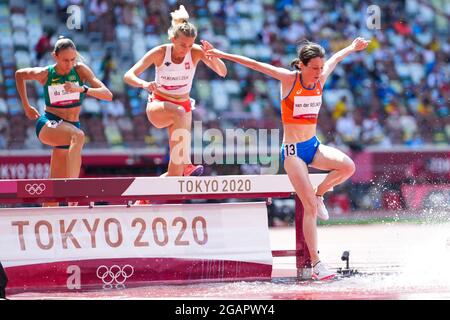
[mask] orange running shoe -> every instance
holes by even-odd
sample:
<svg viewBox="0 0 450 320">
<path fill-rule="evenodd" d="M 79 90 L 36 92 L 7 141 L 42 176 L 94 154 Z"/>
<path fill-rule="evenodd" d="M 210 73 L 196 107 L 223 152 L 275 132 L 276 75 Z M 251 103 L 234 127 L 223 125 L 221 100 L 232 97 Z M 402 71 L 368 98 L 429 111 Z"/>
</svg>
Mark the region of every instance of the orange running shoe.
<svg viewBox="0 0 450 320">
<path fill-rule="evenodd" d="M 147 205 L 151 204 L 150 200 L 138 200 L 132 205 Z"/>
<path fill-rule="evenodd" d="M 204 168 L 202 165 L 196 165 L 190 164 L 186 166 L 183 173 L 183 176 L 199 176 L 203 174 Z"/>
</svg>

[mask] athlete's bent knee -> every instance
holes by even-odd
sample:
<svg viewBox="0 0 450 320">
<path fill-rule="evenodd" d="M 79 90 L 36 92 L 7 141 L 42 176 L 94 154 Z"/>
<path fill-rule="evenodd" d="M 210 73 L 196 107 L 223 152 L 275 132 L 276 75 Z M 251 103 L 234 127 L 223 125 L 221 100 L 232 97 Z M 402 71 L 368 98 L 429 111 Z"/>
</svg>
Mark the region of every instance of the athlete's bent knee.
<svg viewBox="0 0 450 320">
<path fill-rule="evenodd" d="M 161 111 L 150 107 L 148 107 L 146 111 L 147 118 L 150 123 L 155 127 L 159 129 L 165 128 L 167 125 L 168 124 L 164 122 L 166 121 L 161 121 Z"/>
<path fill-rule="evenodd" d="M 356 169 L 355 163 L 351 160 L 347 162 L 344 168 L 345 175 L 349 177 L 353 175 Z"/>
<path fill-rule="evenodd" d="M 71 137 L 71 143 L 72 145 L 83 146 L 85 141 L 85 136 L 84 132 L 80 130 L 75 130 Z"/>
</svg>

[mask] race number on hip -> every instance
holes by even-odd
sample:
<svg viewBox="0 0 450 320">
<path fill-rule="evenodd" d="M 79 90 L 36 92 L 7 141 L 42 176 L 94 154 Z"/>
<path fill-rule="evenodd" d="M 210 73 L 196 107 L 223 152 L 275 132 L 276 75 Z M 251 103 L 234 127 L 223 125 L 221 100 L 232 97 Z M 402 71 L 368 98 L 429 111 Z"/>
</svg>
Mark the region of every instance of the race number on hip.
<svg viewBox="0 0 450 320">
<path fill-rule="evenodd" d="M 294 143 L 290 144 L 285 144 L 283 147 L 283 152 L 285 157 L 294 156 L 298 155 L 297 154 L 297 151 L 296 144 Z"/>
</svg>

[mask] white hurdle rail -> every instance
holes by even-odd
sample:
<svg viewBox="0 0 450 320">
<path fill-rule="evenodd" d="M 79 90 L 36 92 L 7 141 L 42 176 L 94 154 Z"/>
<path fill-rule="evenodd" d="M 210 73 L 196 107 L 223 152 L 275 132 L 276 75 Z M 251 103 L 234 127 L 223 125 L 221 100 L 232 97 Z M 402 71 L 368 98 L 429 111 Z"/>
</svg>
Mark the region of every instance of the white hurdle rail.
<svg viewBox="0 0 450 320">
<path fill-rule="evenodd" d="M 127 205 L 136 200 L 165 201 L 183 201 L 195 199 L 255 199 L 288 198 L 295 197 L 295 219 L 296 241 L 295 250 L 272 250 L 272 257 L 296 256 L 297 278 L 303 278 L 306 270 L 310 270 L 310 258 L 303 234 L 303 207 L 293 188 L 287 175 L 231 175 L 229 176 L 171 177 L 97 178 L 62 179 L 47 179 L 33 180 L 29 179 L 7 180 L 0 180 L 0 204 L 38 204 L 46 202 L 76 202 L 90 204 L 97 202 L 104 202 Z M 318 186 L 325 178 L 327 174 L 323 173 L 310 173 L 309 177 L 313 187 Z"/>
</svg>

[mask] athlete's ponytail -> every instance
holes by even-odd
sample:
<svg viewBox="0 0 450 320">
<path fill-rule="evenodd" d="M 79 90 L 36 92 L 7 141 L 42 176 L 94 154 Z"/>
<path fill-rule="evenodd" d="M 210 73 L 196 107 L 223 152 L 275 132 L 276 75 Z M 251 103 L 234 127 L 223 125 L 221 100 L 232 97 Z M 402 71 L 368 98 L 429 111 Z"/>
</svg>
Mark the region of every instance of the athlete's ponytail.
<svg viewBox="0 0 450 320">
<path fill-rule="evenodd" d="M 184 6 L 180 5 L 179 9 L 171 13 L 172 19 L 171 26 L 168 31 L 169 39 L 176 38 L 180 35 L 180 33 L 187 37 L 197 37 L 197 30 L 195 26 L 189 22 L 189 15 Z"/>
<path fill-rule="evenodd" d="M 297 70 L 300 70 L 300 66 L 299 65 L 300 59 L 296 58 L 297 59 L 292 60 L 290 65 L 292 69 L 293 68 Z"/>
</svg>

